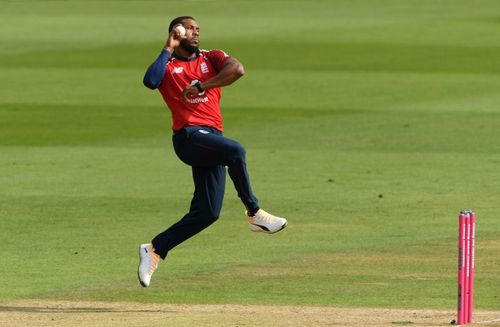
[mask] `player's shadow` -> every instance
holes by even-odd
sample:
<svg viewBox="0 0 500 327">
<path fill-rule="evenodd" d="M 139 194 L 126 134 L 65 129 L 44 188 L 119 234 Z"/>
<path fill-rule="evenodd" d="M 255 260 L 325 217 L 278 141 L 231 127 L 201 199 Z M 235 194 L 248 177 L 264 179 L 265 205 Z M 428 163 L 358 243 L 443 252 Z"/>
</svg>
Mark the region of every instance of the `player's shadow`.
<svg viewBox="0 0 500 327">
<path fill-rule="evenodd" d="M 150 313 L 155 312 L 166 312 L 165 310 L 137 309 L 131 309 L 127 310 L 111 308 L 101 307 L 53 307 L 49 306 L 45 307 L 25 306 L 0 306 L 0 312 L 18 312 L 41 313 L 96 313 L 103 312 L 107 313 L 111 312 L 122 313 L 135 313 L 146 312 Z"/>
</svg>

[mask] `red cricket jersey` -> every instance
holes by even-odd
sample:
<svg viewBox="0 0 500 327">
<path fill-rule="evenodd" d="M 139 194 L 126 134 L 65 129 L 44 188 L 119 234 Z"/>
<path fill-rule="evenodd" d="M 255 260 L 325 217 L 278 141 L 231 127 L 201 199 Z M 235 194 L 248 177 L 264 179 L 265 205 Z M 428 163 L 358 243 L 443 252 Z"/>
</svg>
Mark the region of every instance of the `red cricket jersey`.
<svg viewBox="0 0 500 327">
<path fill-rule="evenodd" d="M 226 53 L 221 50 L 200 50 L 199 55 L 191 60 L 184 60 L 174 56 L 170 57 L 165 68 L 165 75 L 159 87 L 159 91 L 170 110 L 172 115 L 172 130 L 177 131 L 187 126 L 206 126 L 213 127 L 221 131 L 223 130 L 222 119 L 220 108 L 221 88 L 213 88 L 198 94 L 197 96 L 183 100 L 180 96 L 185 87 L 189 85 L 193 85 L 198 81 L 203 82 L 211 78 L 219 72 L 223 64 L 229 57 Z"/>
</svg>

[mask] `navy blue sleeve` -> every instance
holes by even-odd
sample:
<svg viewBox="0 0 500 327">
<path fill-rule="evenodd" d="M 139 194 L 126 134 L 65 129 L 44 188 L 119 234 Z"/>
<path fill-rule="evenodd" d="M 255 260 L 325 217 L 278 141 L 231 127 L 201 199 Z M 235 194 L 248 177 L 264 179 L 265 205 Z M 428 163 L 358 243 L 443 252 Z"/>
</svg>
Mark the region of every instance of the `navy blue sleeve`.
<svg viewBox="0 0 500 327">
<path fill-rule="evenodd" d="M 165 67 L 169 58 L 171 54 L 166 50 L 162 50 L 159 56 L 148 69 L 145 75 L 143 80 L 143 84 L 147 87 L 151 89 L 155 89 L 159 87 L 162 81 L 165 74 Z"/>
</svg>

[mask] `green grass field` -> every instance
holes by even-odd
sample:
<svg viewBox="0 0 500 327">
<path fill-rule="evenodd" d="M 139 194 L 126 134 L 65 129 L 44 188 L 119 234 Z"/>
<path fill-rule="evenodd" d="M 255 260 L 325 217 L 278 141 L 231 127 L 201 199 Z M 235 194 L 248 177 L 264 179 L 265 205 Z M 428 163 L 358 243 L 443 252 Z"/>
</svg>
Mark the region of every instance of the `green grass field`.
<svg viewBox="0 0 500 327">
<path fill-rule="evenodd" d="M 478 213 L 476 261 L 476 308 L 500 310 L 500 192 L 498 187 L 500 179 L 500 2 L 493 0 L 470 0 L 194 1 L 0 1 L 0 258 L 0 300 L 33 299 L 58 299 L 184 303 L 282 304 L 364 307 L 386 307 L 454 309 L 456 301 L 457 214 L 462 208 L 471 207 Z M 250 233 L 243 216 L 243 208 L 229 182 L 220 221 L 173 251 L 155 274 L 151 288 L 141 289 L 136 279 L 138 247 L 179 219 L 187 210 L 192 192 L 191 170 L 177 159 L 171 146 L 170 115 L 159 94 L 142 87 L 143 73 L 162 48 L 171 18 L 187 14 L 195 16 L 201 27 L 202 48 L 222 48 L 245 64 L 246 76 L 222 92 L 226 135 L 245 144 L 253 187 L 264 209 L 288 217 L 290 227 L 275 236 Z"/>
</svg>

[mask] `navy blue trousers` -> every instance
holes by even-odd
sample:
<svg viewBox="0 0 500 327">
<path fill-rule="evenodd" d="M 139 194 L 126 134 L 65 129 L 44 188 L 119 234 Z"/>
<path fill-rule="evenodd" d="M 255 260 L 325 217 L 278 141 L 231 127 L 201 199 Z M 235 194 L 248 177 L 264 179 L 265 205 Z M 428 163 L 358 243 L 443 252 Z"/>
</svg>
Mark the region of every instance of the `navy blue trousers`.
<svg viewBox="0 0 500 327">
<path fill-rule="evenodd" d="M 222 206 L 225 188 L 226 168 L 241 200 L 247 209 L 251 212 L 258 210 L 258 201 L 252 192 L 246 167 L 245 150 L 238 142 L 224 137 L 221 132 L 216 129 L 208 127 L 191 126 L 173 134 L 173 143 L 176 154 L 183 162 L 191 166 L 195 189 L 189 211 L 182 219 L 155 237 L 152 241 L 155 252 L 165 259 L 169 251 L 182 242 L 206 228 L 218 219 Z"/>
</svg>

